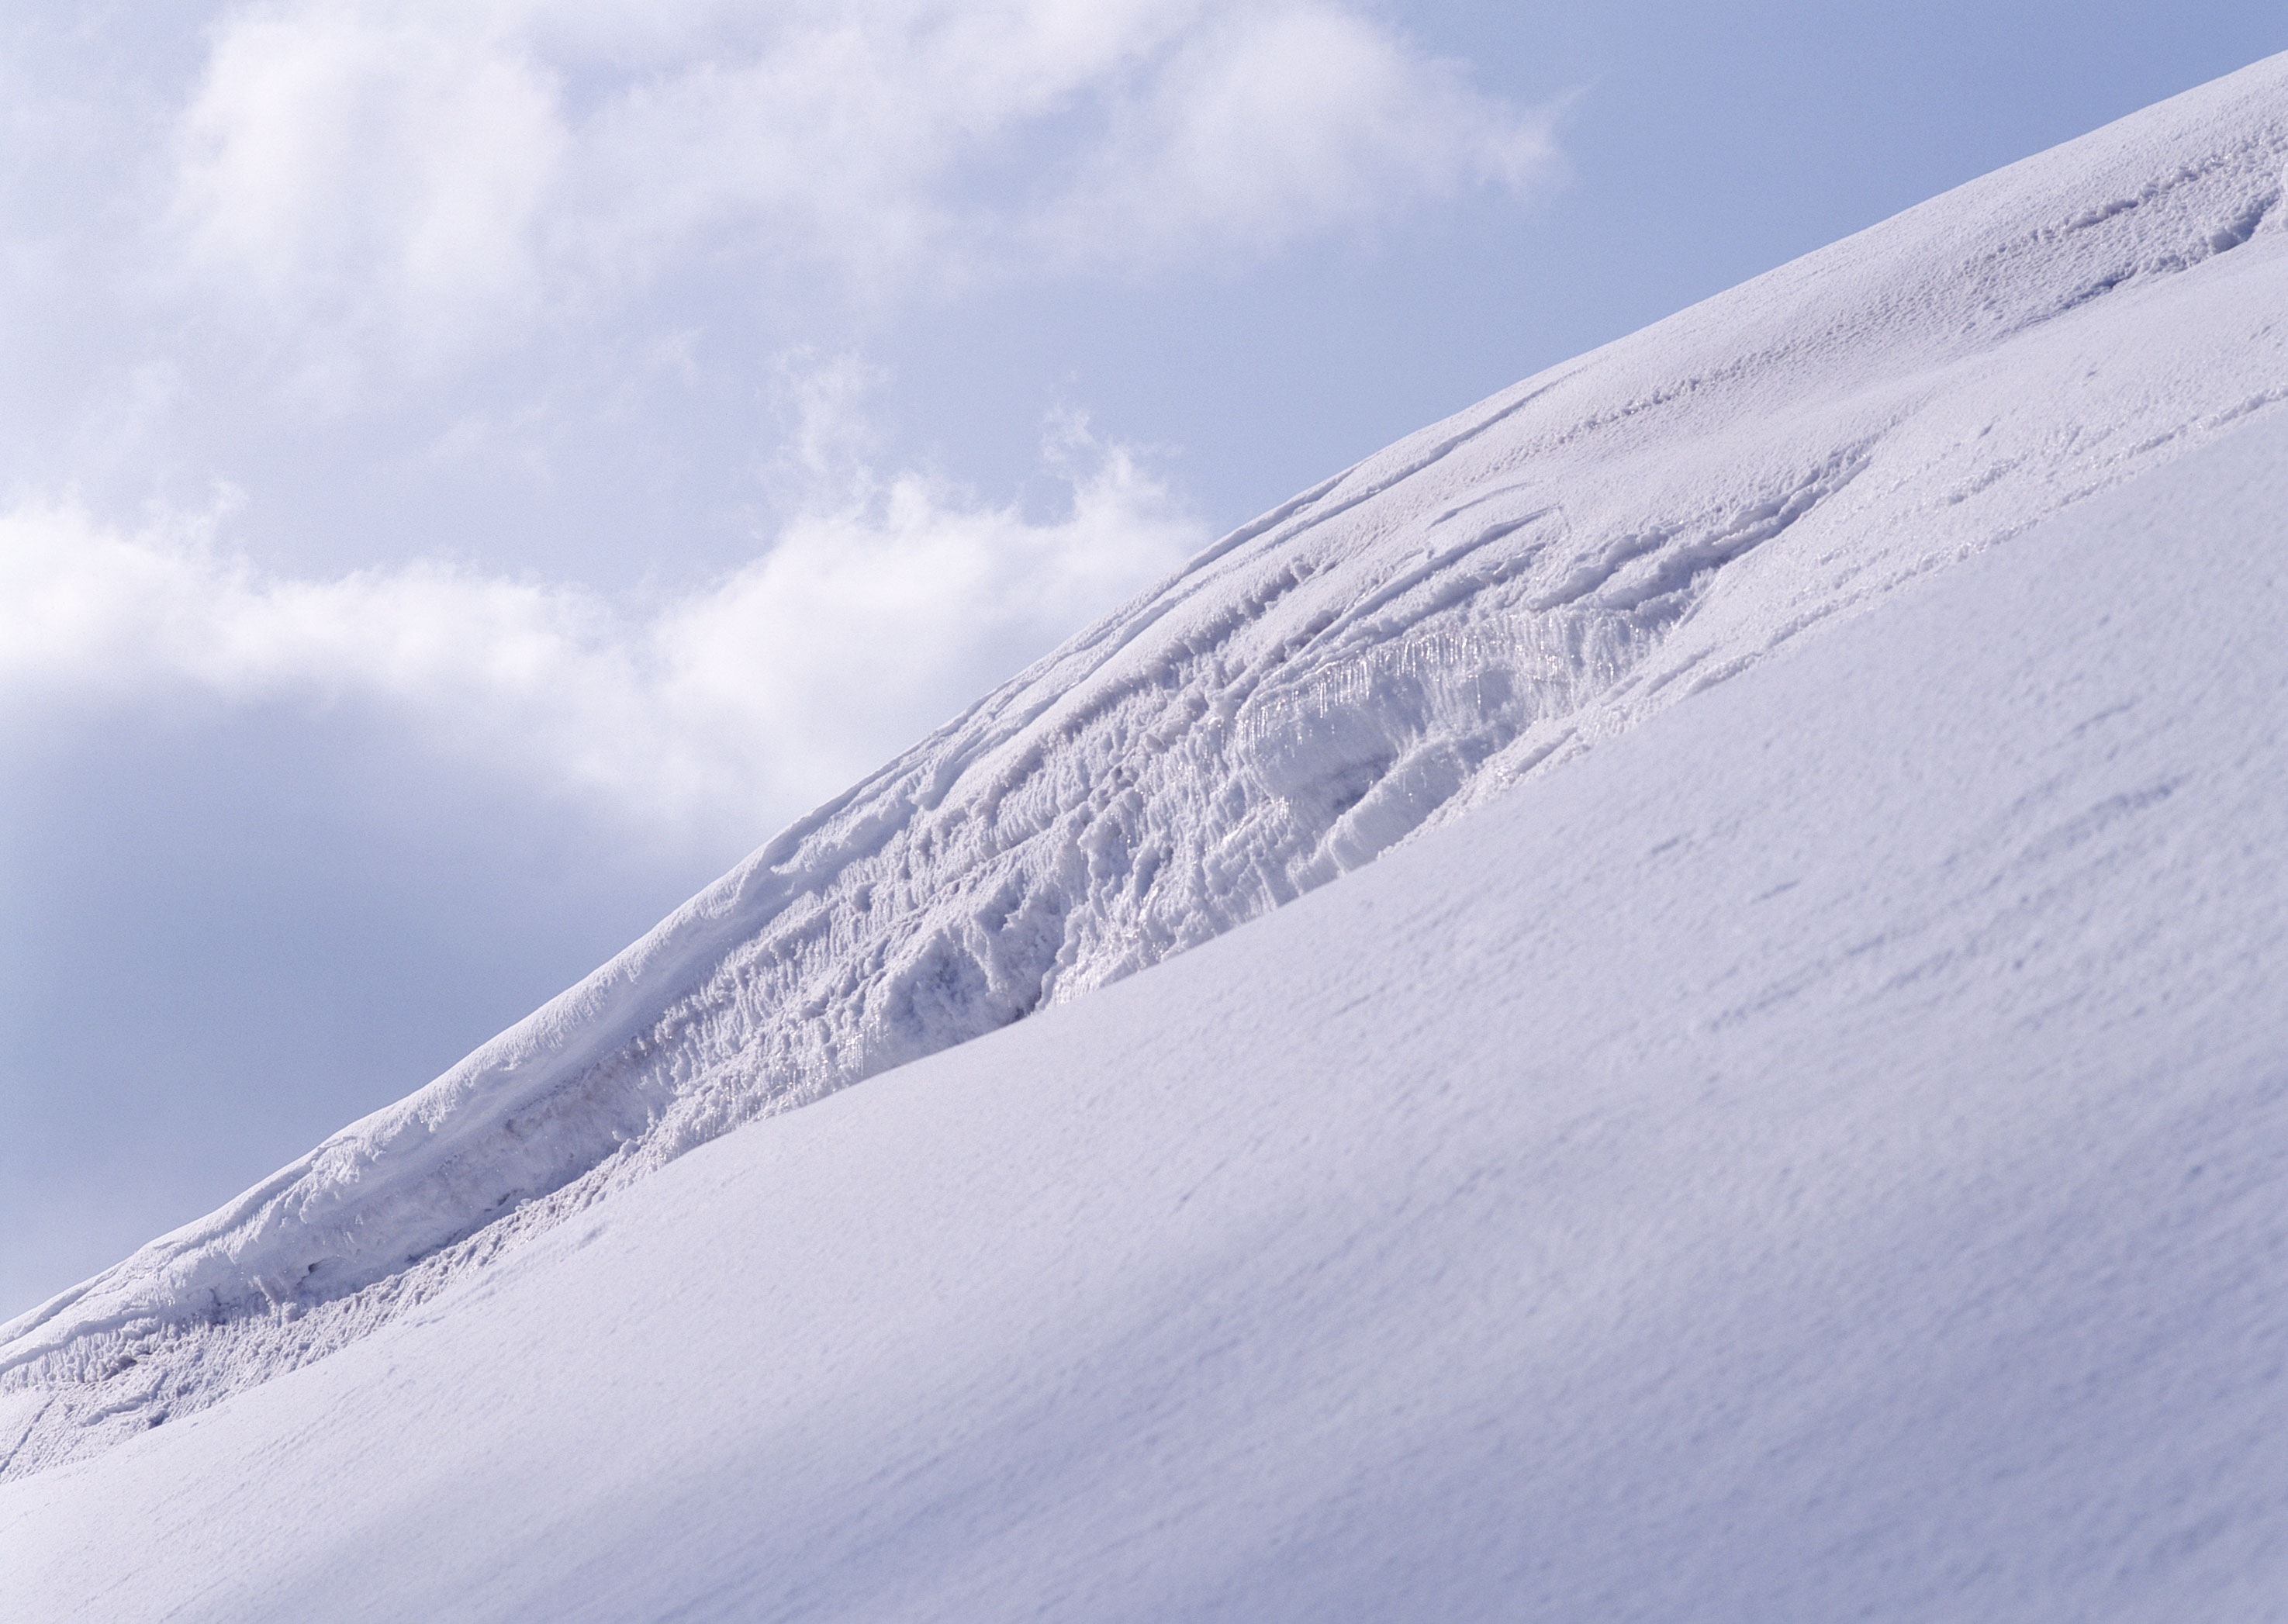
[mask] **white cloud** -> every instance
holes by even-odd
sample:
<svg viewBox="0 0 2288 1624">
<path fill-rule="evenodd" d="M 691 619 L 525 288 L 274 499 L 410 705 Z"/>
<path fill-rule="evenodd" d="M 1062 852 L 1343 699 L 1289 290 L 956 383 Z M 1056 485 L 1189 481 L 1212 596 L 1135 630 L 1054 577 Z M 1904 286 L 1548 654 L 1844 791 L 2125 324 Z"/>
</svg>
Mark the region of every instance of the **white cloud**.
<svg viewBox="0 0 2288 1624">
<path fill-rule="evenodd" d="M 569 147 L 553 76 L 481 10 L 465 13 L 452 28 L 415 9 L 397 16 L 351 5 L 240 12 L 219 28 L 201 85 L 183 120 L 175 213 L 195 261 L 258 306 L 416 351 L 416 362 L 475 339 L 489 317 L 524 315 L 541 289 L 534 235 Z"/>
<path fill-rule="evenodd" d="M 854 775 L 1204 539 L 1124 451 L 1083 448 L 1066 514 L 1048 523 L 921 475 L 871 476 L 851 447 L 862 371 L 821 367 L 793 381 L 799 429 L 774 448 L 764 354 L 849 339 L 843 314 L 1000 281 L 1240 262 L 1476 187 L 1527 188 L 1553 162 L 1542 115 L 1485 96 L 1355 0 L 376 0 L 195 1 L 162 29 L 103 36 L 49 86 L 12 68 L 12 122 L 44 143 L 0 162 L 0 307 L 12 308 L 0 474 L 0 698 L 377 704 L 445 749 L 690 824 L 735 804 L 783 810 Z M 345 574 L 258 571 L 213 538 L 249 534 L 266 558 L 503 557 L 495 532 L 544 508 L 521 552 L 563 574 L 682 579 L 699 530 L 714 559 L 737 556 L 734 515 L 767 500 L 784 519 L 770 549 L 704 593 L 637 613 L 601 592 L 430 563 Z M 118 516 L 223 475 L 247 487 L 245 517 L 136 530 Z"/>
<path fill-rule="evenodd" d="M 737 265 L 765 304 L 927 297 L 981 279 L 1257 257 L 1481 184 L 1515 192 L 1547 174 L 1554 160 L 1545 116 L 1495 100 L 1345 0 L 881 0 L 861 5 L 806 0 L 762 9 L 701 0 L 641 10 L 584 1 L 283 0 L 225 15 L 183 123 L 173 218 L 209 276 L 251 296 L 250 307 L 416 368 L 457 349 L 477 353 L 538 322 L 608 310 L 675 275 Z"/>
<path fill-rule="evenodd" d="M 919 474 L 862 479 L 841 502 L 813 503 L 759 559 L 711 588 L 633 614 L 597 593 L 425 564 L 317 581 L 264 574 L 216 545 L 219 513 L 133 535 L 110 532 L 68 507 L 20 509 L 0 517 L 0 601 L 10 606 L 0 648 L 0 709 L 57 717 L 95 704 L 161 712 L 182 703 L 340 708 L 403 728 L 450 770 L 495 774 L 565 797 L 667 844 L 748 844 L 945 719 L 949 707 L 1049 649 L 1082 622 L 1170 570 L 1205 539 L 1125 449 L 1099 446 L 1076 424 L 1060 429 L 1069 506 L 1047 521 L 974 500 Z"/>
<path fill-rule="evenodd" d="M 1421 59 L 1362 16 L 1331 5 L 1299 3 L 1235 9 L 1184 40 L 1164 70 L 1140 84 L 1115 110 L 1111 138 L 1086 155 L 1078 183 L 1036 226 L 1071 259 L 1169 260 L 1227 245 L 1264 253 L 1328 228 L 1375 222 L 1398 208 L 1447 197 L 1471 183 L 1519 192 L 1548 177 L 1557 163 L 1549 114 L 1518 110 L 1473 91 L 1458 64 Z"/>
</svg>

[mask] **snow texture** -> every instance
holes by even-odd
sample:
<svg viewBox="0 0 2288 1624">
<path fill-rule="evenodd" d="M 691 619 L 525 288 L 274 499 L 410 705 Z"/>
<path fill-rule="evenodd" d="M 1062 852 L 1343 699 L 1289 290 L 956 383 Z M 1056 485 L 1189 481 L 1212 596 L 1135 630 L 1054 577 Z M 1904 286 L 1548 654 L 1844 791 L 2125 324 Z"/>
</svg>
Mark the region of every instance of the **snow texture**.
<svg viewBox="0 0 2288 1624">
<path fill-rule="evenodd" d="M 714 1143 L 519 1249 L 354 1347 L 91 1458 L 0 1487 L 0 1612 L 61 1620 L 2158 1620 L 2272 1618 L 2288 1588 L 2288 422 L 2276 417 L 1942 574 L 1292 906 L 1122 985 Z"/>
<path fill-rule="evenodd" d="M 2073 657 L 2068 628 L 2134 608 L 2117 576 L 2130 568 L 2141 589 L 2185 596 L 2238 590 L 2194 571 L 2183 579 L 2115 537 L 2110 577 L 2060 565 L 2041 593 L 1972 559 L 2115 487 L 2157 489 L 2166 469 L 2216 440 L 2277 453 L 2264 419 L 2288 395 L 2288 58 L 2276 58 L 1949 194 L 1547 374 L 1400 443 L 1228 537 L 852 790 L 771 842 L 637 946 L 398 1105 L 350 1127 L 216 1213 L 0 1329 L 0 1474 L 23 1476 L 136 1438 L 133 1462 L 232 1444 L 218 1423 L 205 1444 L 140 1436 L 234 1394 L 246 1428 L 324 1399 L 388 1449 L 383 1342 L 349 1348 L 454 1291 L 455 1314 L 398 1325 L 386 1346 L 445 1348 L 481 1367 L 467 1390 L 576 1380 L 546 1371 L 592 1332 L 536 1303 L 587 1234 L 628 1235 L 631 1213 L 655 1212 L 643 1285 L 633 1254 L 579 1288 L 600 1315 L 594 1335 L 703 1339 L 721 1313 L 767 1322 L 775 1342 L 744 1364 L 768 1391 L 815 1377 L 837 1321 L 818 1304 L 872 1301 L 888 1343 L 926 1345 L 926 1311 L 900 1320 L 868 1274 L 902 1224 L 922 1250 L 895 1264 L 926 1303 L 1000 1270 L 989 1240 L 998 1201 L 1039 1189 L 1110 1225 L 1132 1296 L 1101 1297 L 1065 1242 L 1039 1243 L 1077 1271 L 1011 1323 L 1035 1326 L 952 1351 L 947 1379 L 978 1383 L 943 1448 L 904 1479 L 944 1498 L 911 1502 L 920 1540 L 933 1517 L 997 1517 L 1037 1502 L 1053 1522 L 1085 1462 L 1140 1449 L 1127 1463 L 1180 1474 L 1217 1429 L 1198 1410 L 1275 1390 L 1283 1360 L 1345 1371 L 1271 1407 L 1312 1438 L 1364 1424 L 1345 1408 L 1346 1381 L 1384 1427 L 1357 1460 L 1462 1485 L 1494 1468 L 1483 1449 L 1542 1452 L 1532 1483 L 1505 1468 L 1545 1527 L 1578 1530 L 1562 1488 L 1601 1503 L 1629 1491 L 1576 1474 L 1655 1412 L 1693 1429 L 1738 1429 L 1748 1412 L 1686 1409 L 1691 1395 L 1742 1406 L 1757 1360 L 1847 1409 L 1854 1382 L 1903 1354 L 1859 1319 L 1890 1301 L 1856 1294 L 1877 1232 L 1920 1200 L 1942 1252 L 1982 1215 L 2066 1224 L 2080 1208 L 2011 1213 L 2000 1185 L 1956 1186 L 1948 1157 L 2005 1154 L 1944 1110 L 1990 1074 L 1994 1087 L 2047 1079 L 2034 1097 L 1987 1101 L 2015 1133 L 2083 1085 L 2057 1056 L 2080 1055 L 2102 1025 L 2073 1013 L 2078 999 L 2207 1009 L 2207 994 L 2173 969 L 2149 986 L 2123 967 L 2147 963 L 2138 940 L 2043 887 L 2102 858 L 2135 917 L 2157 896 L 2140 830 L 2177 830 L 2202 755 L 2069 808 L 2080 790 L 2017 759 L 1985 756 L 2015 741 L 2014 718 L 1975 685 L 1949 700 L 1932 757 L 1911 772 L 1883 730 L 1920 715 L 1959 669 L 2007 684 L 1980 638 L 2017 638 Z M 1697 919 L 1737 866 L 1767 867 L 1781 890 L 1780 853 L 1825 848 L 1836 886 L 1852 865 L 1835 849 L 1958 831 L 1968 868 L 1919 867 L 1897 919 L 1805 886 L 1770 916 L 1796 919 L 1728 993 L 1702 986 L 1704 967 L 1652 923 L 1681 910 Z M 1749 1279 L 1760 1248 L 1801 1250 L 1791 1269 L 1843 1271 L 1821 1298 L 1810 1276 L 1784 1271 L 1775 1300 L 1826 1317 L 1865 1367 L 1815 1373 L 1780 1327 L 1737 1323 L 1745 1342 L 1711 1363 L 1662 1351 L 1688 1327 L 1681 1296 L 1594 1335 L 1577 1320 L 1617 1314 L 1641 1241 L 1657 1271 L 1702 1259 L 1712 1282 Z M 1425 854 L 1402 869 L 1428 899 L 1407 902 L 1377 862 L 1374 884 L 1158 972 L 1087 1018 L 1033 1025 L 825 1114 L 805 1112 L 671 1184 L 656 1174 L 730 1129 L 1092 993 L 1267 913 L 1413 840 Z M 1881 687 L 1795 694 L 1776 672 L 1757 693 L 1791 694 L 1801 722 L 1847 716 L 1843 772 L 1908 773 L 1881 807 L 1807 777 L 1791 800 L 1719 814 L 1743 755 L 1787 740 L 1768 697 L 1752 727 L 1725 690 L 1777 653 Z M 1141 1208 L 1076 1184 L 1245 1162 L 1269 1182 L 1209 1206 L 1181 1233 L 1270 1293 L 1261 1303 L 1188 1273 L 1148 1177 Z M 1356 1573 L 1320 1548 L 1379 1507 L 1409 1525 L 1422 1505 L 1445 1502 L 1412 1478 L 1385 1502 L 1347 1456 L 1315 1458 L 1332 1522 L 1299 1524 L 1286 1555 L 1294 1594 Z M 2171 622 L 2186 646 L 2121 656 L 2172 665 L 2151 684 L 2126 675 L 2133 733 L 2200 688 L 2270 679 L 2279 658 L 2225 664 L 2221 623 Z M 1425 1359 L 1442 1324 L 1503 1367 L 1542 1407 L 1533 1424 L 1442 1407 Z M 1159 1396 L 1139 1408 L 994 1409 L 1013 1368 L 1116 1384 L 1129 1367 L 1091 1339 L 1124 1326 Z M 1288 1515 L 1289 1454 L 1259 1429 L 1230 1430 L 1186 1517 L 1259 1473 L 1265 1517 Z M 1998 1003 L 1998 986 L 1974 984 L 2011 931 L 2070 938 L 2047 1006 Z M 1504 1228 L 1554 1191 L 1512 1186 L 1473 1157 L 1522 1155 L 1582 1203 L 1545 1232 Z M 1376 905 L 1425 919 L 1483 892 L 1466 954 L 1424 923 L 1387 938 L 1352 916 Z M 1216 1380 L 1210 1299 L 1283 1348 Z M 1774 1227 L 1794 1208 L 1783 1175 L 1791 1134 L 1836 1231 Z M 1069 1101 L 1130 1137 L 1142 1160 L 1128 1175 L 1089 1161 Z M 956 1202 L 929 1220 L 918 1193 L 997 1166 L 1010 1189 L 974 1211 Z M 1784 1427 L 1770 1467 L 1814 1498 L 1834 1460 Z M 1259 1563 L 1218 1579 L 1206 1556 L 1133 1545 L 1133 1562 L 1198 1585 L 1271 1572 Z M 1396 1183 L 1357 1208 L 1396 1228 L 1312 1218 L 1308 1189 L 1347 1213 L 1342 1170 Z M 2173 525 L 2166 542 L 2224 571 L 2229 547 L 2252 545 L 2248 509 L 2206 538 Z M 1526 1311 L 1494 1285 L 1546 1267 L 1555 1293 L 1545 1331 L 1493 1315 Z M 2179 935 L 2204 912 L 2257 905 L 2231 875 L 2181 899 Z M 1871 1279 L 1906 1292 L 1918 1267 L 1917 1239 L 1886 1228 L 1890 1251 Z M 439 1428 L 510 1437 L 423 1387 L 410 1401 Z M 789 1529 L 831 1514 L 838 1491 L 782 1485 Z M 1383 1260 L 1356 1326 L 1320 1292 Z M 922 1385 L 874 1399 L 835 1387 L 866 1437 Z M 2118 1125 L 2085 1125 L 2073 1167 L 2110 1168 Z M 2151 1079 L 2108 1059 L 2088 1086 L 2116 1105 Z M 1891 1026 L 1852 1036 L 1843 986 L 1879 1000 Z M 1673 874 L 1624 841 L 1677 823 Z M 164 1501 L 163 1478 L 61 1474 L 38 1494 L 144 1481 Z M 1117 1432 L 1180 1407 L 1185 1428 L 1161 1446 Z M 1109 1539 L 1122 1490 L 1069 1509 Z M 1259 1279 L 1241 1256 L 1259 1243 L 1304 1272 Z M 1316 1146 L 1290 1173 L 1260 1165 L 1270 1138 Z M 1890 1547 L 1803 1561 L 1807 1586 Z M 1688 1029 L 1716 1047 L 1625 1065 Z M 1030 1487 L 965 1486 L 942 1473 L 1020 1471 Z M 2006 626 L 1960 580 L 1986 582 L 2025 622 Z M 628 1488 L 624 1476 L 565 1509 L 566 1527 Z M 675 1381 L 729 1382 L 697 1347 Z M 690 1193 L 745 1165 L 721 1210 Z M 704 1477 L 747 1471 L 749 1459 L 703 1450 Z M 1395 988 L 1432 972 L 1445 989 L 1410 1005 Z M 825 1409 L 786 1423 L 830 1449 Z M 1600 1417 L 1573 1401 L 1600 1393 L 1636 1406 Z M 1876 658 L 1870 627 L 1915 624 Z M 2216 837 L 2245 857 L 2244 827 L 2211 820 Z M 371 1544 L 328 1549 L 345 1564 L 382 1560 Z M 2038 1244 L 2008 1229 L 1997 1269 Z M 475 1324 L 526 1353 L 480 1352 Z M 2055 845 L 2018 879 L 2003 860 Z M 585 1388 L 559 1396 L 608 1427 Z M 2230 1112 L 2169 1132 L 2222 1134 Z M 444 1431 L 412 1447 L 461 1459 Z M 1755 935 L 1744 899 L 1720 924 Z M 1930 628 L 1933 602 L 1954 606 L 1952 631 Z M 420 1462 L 396 1462 L 404 1483 L 432 1482 Z M 1405 1423 L 1408 1381 L 1432 1382 Z M 2099 1242 L 2060 1230 L 2071 1257 Z M 1153 1502 L 1148 1472 L 1134 1492 L 1139 1516 Z M 1866 1161 L 1863 1181 L 1842 1178 L 1849 1156 Z"/>
</svg>

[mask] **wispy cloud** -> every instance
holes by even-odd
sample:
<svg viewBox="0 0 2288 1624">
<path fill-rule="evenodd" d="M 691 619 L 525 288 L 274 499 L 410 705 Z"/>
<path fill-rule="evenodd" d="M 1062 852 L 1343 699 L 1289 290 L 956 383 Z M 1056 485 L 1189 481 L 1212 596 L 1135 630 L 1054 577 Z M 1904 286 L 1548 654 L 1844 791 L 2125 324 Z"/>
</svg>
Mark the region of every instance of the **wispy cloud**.
<svg viewBox="0 0 2288 1624">
<path fill-rule="evenodd" d="M 777 500 L 751 473 L 772 452 L 759 369 L 788 349 L 885 350 L 1023 289 L 1115 305 L 1130 282 L 1249 272 L 1316 243 L 1369 236 L 1466 195 L 1513 203 L 1558 172 L 1548 111 L 1490 95 L 1363 0 L 188 0 L 151 19 L 0 20 L 7 141 L 0 143 L 0 497 L 74 495 L 115 520 L 154 495 L 178 505 L 221 478 L 249 493 L 242 529 L 279 557 L 481 555 L 512 530 L 526 559 L 561 545 L 590 574 L 627 578 L 607 555 L 644 514 L 705 535 L 710 558 L 731 558 L 725 515 Z M 913 422 L 909 442 L 946 437 Z"/>
<path fill-rule="evenodd" d="M 498 344 L 534 324 L 592 315 L 703 262 L 741 264 L 767 299 L 932 297 L 978 280 L 1258 257 L 1329 230 L 1351 230 L 1473 185 L 1519 191 L 1546 177 L 1555 158 L 1545 114 L 1490 99 L 1378 20 L 1337 0 L 1035 0 L 996 5 L 915 0 L 746 7 L 696 3 L 633 12 L 567 0 L 466 4 L 304 0 L 224 16 L 180 127 L 171 222 L 214 289 L 234 289 L 245 313 L 417 369 Z"/>
<path fill-rule="evenodd" d="M 1458 64 L 1424 58 L 1370 18 L 1330 4 L 1235 6 L 1183 37 L 1148 73 L 1108 88 L 1105 139 L 1076 157 L 1074 180 L 1027 228 L 1057 245 L 1068 265 L 1181 263 L 1205 254 L 1268 254 L 1321 232 L 1375 226 L 1396 213 L 1478 185 L 1519 194 L 1549 179 L 1558 166 L 1549 110 L 1520 110 L 1475 92 Z"/>
</svg>

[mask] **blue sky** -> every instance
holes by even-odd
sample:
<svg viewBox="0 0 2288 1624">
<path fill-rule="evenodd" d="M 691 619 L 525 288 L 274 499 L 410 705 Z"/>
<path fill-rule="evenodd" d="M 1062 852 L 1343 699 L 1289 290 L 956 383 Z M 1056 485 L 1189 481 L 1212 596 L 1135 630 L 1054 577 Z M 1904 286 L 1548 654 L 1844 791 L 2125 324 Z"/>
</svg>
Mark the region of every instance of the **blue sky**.
<svg viewBox="0 0 2288 1624">
<path fill-rule="evenodd" d="M 2288 45 L 2273 5 L 1366 4 L 1357 0 L 1053 0 L 989 6 L 577 0 L 234 5 L 18 7 L 0 34 L 0 1315 L 30 1304 L 226 1198 L 354 1116 L 401 1096 L 599 961 L 756 843 L 1218 533 L 1402 433 L 1512 382 L 1976 175 Z"/>
</svg>

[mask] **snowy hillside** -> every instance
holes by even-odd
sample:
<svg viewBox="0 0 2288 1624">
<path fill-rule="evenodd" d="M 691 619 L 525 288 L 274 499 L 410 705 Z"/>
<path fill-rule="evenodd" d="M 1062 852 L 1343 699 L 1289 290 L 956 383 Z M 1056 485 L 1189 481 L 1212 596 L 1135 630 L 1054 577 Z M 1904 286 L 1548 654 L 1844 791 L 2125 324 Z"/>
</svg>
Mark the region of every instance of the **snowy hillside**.
<svg viewBox="0 0 2288 1624">
<path fill-rule="evenodd" d="M 2288 1596 L 2288 420 L 2273 417 L 1945 573 L 1279 913 L 1121 986 L 704 1147 L 346 1351 L 91 1459 L 0 1487 L 0 1612 L 12 1620 L 2259 1620 Z"/>
<path fill-rule="evenodd" d="M 1702 1224 L 1784 1193 L 1760 1182 L 1776 1121 L 1815 1136 L 1847 1080 L 1965 1084 L 1964 1043 L 2014 1053 L 2022 1011 L 1998 1012 L 1965 970 L 1892 996 L 1882 1044 L 1930 1047 L 1838 1062 L 1833 1026 L 1805 1014 L 1757 1027 L 1782 1114 L 1755 1128 L 1754 1105 L 1684 1059 L 1636 1074 L 1618 1058 L 1682 1021 L 1717 1022 L 1730 1004 L 1671 1005 L 1684 963 L 1593 931 L 1710 904 L 1693 889 L 1796 842 L 1903 838 L 1901 804 L 1857 806 L 1846 829 L 1740 790 L 1768 823 L 1745 835 L 1702 781 L 1717 769 L 1694 754 L 1712 717 L 1754 716 L 1742 739 L 1788 738 L 1784 707 L 1817 661 L 1888 686 L 1846 695 L 1867 734 L 1850 769 L 1928 774 L 1946 816 L 1991 815 L 2006 833 L 2057 794 L 1982 688 L 1931 720 L 1936 755 L 1903 766 L 1883 730 L 1953 682 L 2004 680 L 2029 651 L 1979 647 L 2006 630 L 1966 580 L 2019 605 L 2034 653 L 2078 659 L 2070 624 L 2132 606 L 2128 587 L 2062 565 L 2038 578 L 1964 562 L 2117 487 L 2158 489 L 2169 466 L 2228 436 L 2252 478 L 2278 451 L 2260 418 L 2288 395 L 2288 59 L 2276 59 L 1970 186 L 1567 366 L 1553 369 L 1358 466 L 1220 544 L 759 852 L 610 965 L 435 1081 L 200 1221 L 0 1330 L 0 1447 L 17 1477 L 136 1436 L 380 1330 L 457 1285 L 479 1294 L 389 1345 L 444 1347 L 488 1314 L 526 1317 L 546 1270 L 603 1270 L 580 1290 L 633 1290 L 568 1238 L 632 1223 L 731 1226 L 711 1242 L 660 1230 L 646 1244 L 719 1261 L 780 1239 L 802 1200 L 846 1233 L 907 1212 L 860 1151 L 805 1185 L 775 1159 L 862 1131 L 996 1155 L 1042 1187 L 1077 1191 L 1068 1145 L 1029 1125 L 1053 1079 L 1084 1083 L 1107 1118 L 1176 1117 L 1140 1172 L 1204 1169 L 1241 1144 L 1216 1127 L 1214 1080 L 1274 1038 L 1334 1063 L 1342 1052 L 1275 1017 L 1294 979 L 1335 975 L 1306 932 L 1341 919 L 1362 980 L 1344 996 L 1377 1001 L 1392 962 L 1356 911 L 1398 905 L 1394 873 L 1441 895 L 1490 891 L 1485 930 L 1528 959 L 1569 931 L 1592 984 L 1502 991 L 1494 1002 L 1474 960 L 1409 939 L 1476 992 L 1393 1006 L 1354 1066 L 1266 1074 L 1264 1111 L 1310 1113 L 1316 1089 L 1381 1096 L 1398 1072 L 1447 1110 L 1525 1113 L 1502 1143 L 1553 1157 L 1554 1116 L 1618 1109 L 1600 1088 L 1738 1114 L 1675 1130 L 1746 1157 L 1739 1180 L 1665 1144 Z M 1007 1025 L 1199 946 L 1419 836 L 1420 848 L 1364 889 L 814 1119 L 809 1112 L 640 1194 L 622 1188 L 728 1129 Z M 1747 844 L 1662 879 L 1658 864 L 1585 868 L 1545 832 L 1653 817 Z M 386 1362 L 378 1344 L 247 1396 L 230 1414 L 288 1424 L 291 1393 L 357 1412 Z M 1884 954 L 1852 960 L 1856 931 L 1890 941 L 1847 897 L 1814 934 L 1836 958 L 1768 964 L 1774 1008 L 1794 976 L 1932 975 Z M 767 1295 L 796 1289 L 757 1261 L 685 1263 L 640 1314 L 667 1337 L 712 1302 L 723 1269 Z M 1373 1114 L 1329 1117 L 1326 1167 L 1388 1158 L 1460 1176 L 1470 1146 L 1388 1138 Z M 912 1264 L 966 1273 L 989 1227 L 957 1207 L 936 1246 Z M 1476 1306 L 1458 1236 L 1390 1241 Z M 1566 1228 L 1540 1256 L 1597 1281 L 1617 1240 Z M 2134 956 L 2080 964 L 2080 997 L 2168 1000 L 2122 978 Z M 1990 927 L 2069 931 L 2038 889 Z M 114 1479 L 35 1477 L 6 1504 L 22 1528 L 39 1496 Z M 1031 1055 L 1002 1092 L 960 1084 L 995 1053 Z M 1311 1173 L 1272 1181 L 1262 1221 L 1285 1225 Z M 1172 1071 L 1115 1013 L 1158 1009 Z M 920 1097 L 969 1100 L 924 1130 L 889 1107 Z M 1636 1176 L 1574 1170 L 1603 1212 Z M 1236 1247 L 1252 1208 L 1227 1210 L 1197 1245 Z M 515 1245 L 623 1191 L 540 1252 Z M 2197 709 L 2195 677 L 2157 675 L 2169 705 Z M 699 1193 L 753 1164 L 738 1203 Z M 2232 508 L 2227 543 L 2255 549 L 2250 514 Z M 2119 791 L 2184 805 L 2161 777 Z M 1541 1049 L 1561 1007 L 1580 1041 Z M 1133 1267 L 1175 1268 L 1140 1234 Z M 1932 603 L 1954 604 L 1962 627 L 1929 630 Z"/>
</svg>

